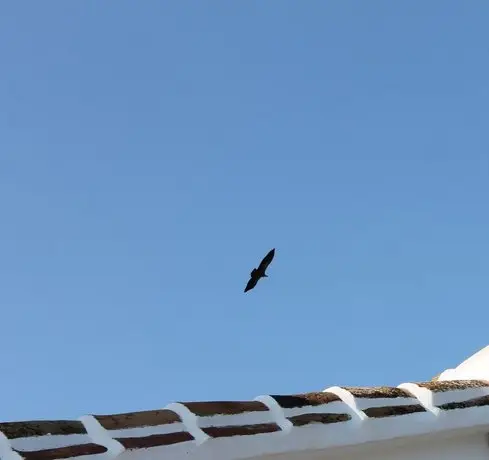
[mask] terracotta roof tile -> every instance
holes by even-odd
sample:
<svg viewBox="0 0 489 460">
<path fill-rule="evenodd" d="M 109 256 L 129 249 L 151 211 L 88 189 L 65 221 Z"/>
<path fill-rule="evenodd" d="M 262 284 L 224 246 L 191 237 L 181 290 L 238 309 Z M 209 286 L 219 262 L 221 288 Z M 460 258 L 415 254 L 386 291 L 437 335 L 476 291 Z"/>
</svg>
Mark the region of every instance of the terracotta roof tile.
<svg viewBox="0 0 489 460">
<path fill-rule="evenodd" d="M 155 434 L 147 436 L 119 437 L 113 438 L 122 444 L 125 449 L 141 449 L 160 446 L 168 446 L 174 444 L 186 442 L 194 440 L 194 437 L 188 432 L 182 431 L 163 434 Z"/>
<path fill-rule="evenodd" d="M 326 424 L 350 421 L 352 417 L 348 414 L 324 413 L 310 413 L 289 417 L 288 420 L 292 422 L 293 426 L 299 427 L 315 423 Z"/>
<path fill-rule="evenodd" d="M 91 443 L 87 444 L 67 446 L 62 448 L 46 449 L 35 451 L 16 451 L 26 460 L 50 460 L 70 458 L 100 454 L 104 453 L 108 450 L 104 447 L 96 444 Z"/>
<path fill-rule="evenodd" d="M 434 406 L 441 410 L 446 411 L 457 409 L 488 406 L 489 404 L 489 382 L 478 380 L 459 380 L 457 381 L 435 381 L 420 383 L 417 386 L 430 390 L 433 394 L 433 402 Z"/>
<path fill-rule="evenodd" d="M 420 402 L 407 391 L 396 387 L 342 387 L 342 389 L 347 391 L 354 397 L 356 404 L 356 408 L 362 411 L 368 418 L 380 418 L 412 414 L 427 411 Z"/>
<path fill-rule="evenodd" d="M 0 431 L 4 433 L 9 439 L 25 438 L 49 435 L 59 435 L 82 434 L 87 434 L 84 425 L 79 421 L 55 420 L 53 421 L 42 421 L 0 422 Z"/>
<path fill-rule="evenodd" d="M 422 405 L 418 404 L 413 404 L 411 405 L 394 406 L 390 406 L 374 407 L 365 409 L 364 412 L 369 418 L 379 418 L 404 415 L 416 413 L 421 412 L 425 412 L 426 410 Z"/>
<path fill-rule="evenodd" d="M 418 386 L 426 388 L 435 393 L 441 392 L 445 392 L 457 390 L 463 390 L 477 388 L 489 388 L 489 382 L 485 381 L 477 380 L 464 380 L 442 381 L 436 380 L 417 384 Z"/>
<path fill-rule="evenodd" d="M 262 403 L 258 401 L 217 401 L 215 402 L 189 402 L 181 403 L 184 405 L 192 412 L 197 415 L 203 417 L 217 415 L 237 415 L 250 412 L 259 412 L 268 411 L 268 408 Z"/>
<path fill-rule="evenodd" d="M 277 424 L 273 423 L 268 423 L 266 424 L 238 425 L 223 426 L 219 427 L 213 427 L 203 428 L 204 432 L 214 438 L 226 437 L 239 436 L 243 436 L 276 432 L 281 430 Z"/>
<path fill-rule="evenodd" d="M 107 451 L 106 447 L 94 443 L 88 435 L 83 423 L 79 421 L 55 420 L 57 421 L 40 421 L 8 422 L 0 423 L 0 431 L 10 440 L 10 444 L 13 450 L 18 453 L 27 460 L 42 460 L 59 459 L 78 456 L 99 454 Z"/>
<path fill-rule="evenodd" d="M 262 433 L 269 433 L 280 431 L 280 427 L 275 422 L 267 406 L 261 402 L 257 401 L 216 401 L 214 402 L 189 402 L 181 403 L 194 414 L 198 416 L 198 426 L 205 434 L 213 438 L 229 437 L 236 436 L 247 436 Z"/>
<path fill-rule="evenodd" d="M 367 398 L 371 399 L 380 398 L 390 398 L 392 399 L 402 397 L 412 397 L 409 393 L 404 390 L 398 388 L 392 387 L 341 387 L 349 392 L 356 398 Z"/>
<path fill-rule="evenodd" d="M 154 426 L 171 424 L 181 422 L 180 417 L 172 411 L 168 410 L 153 410 L 147 411 L 125 413 L 109 415 L 94 415 L 95 419 L 107 430 L 121 429 L 136 428 L 150 426 Z"/>
<path fill-rule="evenodd" d="M 451 402 L 443 404 L 438 405 L 438 408 L 445 410 L 461 409 L 466 408 L 476 407 L 489 406 L 489 395 L 464 401 L 455 402 Z"/>
<path fill-rule="evenodd" d="M 284 418 L 294 427 L 302 427 L 314 424 L 331 424 L 351 421 L 352 416 L 348 413 L 348 407 L 341 401 L 340 397 L 333 393 L 325 391 L 326 392 L 315 392 L 293 395 L 273 395 L 271 396 L 279 405 L 283 410 Z"/>
<path fill-rule="evenodd" d="M 194 440 L 194 438 L 187 430 L 181 420 L 180 416 L 171 410 L 162 409 L 158 410 L 125 413 L 110 415 L 94 415 L 94 417 L 108 433 L 110 437 L 114 439 L 118 442 L 126 449 L 138 449 L 170 445 Z"/>
<path fill-rule="evenodd" d="M 281 407 L 286 409 L 299 408 L 310 406 L 314 406 L 313 407 L 322 405 L 327 404 L 334 401 L 340 401 L 340 398 L 336 395 L 332 393 L 324 392 L 311 392 L 313 393 L 308 393 L 293 395 L 271 395 L 271 397 L 275 399 Z"/>
</svg>

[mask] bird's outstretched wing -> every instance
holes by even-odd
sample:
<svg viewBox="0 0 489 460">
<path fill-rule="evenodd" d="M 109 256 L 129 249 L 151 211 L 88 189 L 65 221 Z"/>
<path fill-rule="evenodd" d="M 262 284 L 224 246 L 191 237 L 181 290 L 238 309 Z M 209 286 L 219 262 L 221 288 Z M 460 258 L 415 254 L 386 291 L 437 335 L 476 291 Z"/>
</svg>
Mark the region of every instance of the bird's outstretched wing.
<svg viewBox="0 0 489 460">
<path fill-rule="evenodd" d="M 258 268 L 253 270 L 250 274 L 250 278 L 245 288 L 244 293 L 254 288 L 261 277 L 266 276 L 265 272 L 267 268 L 273 259 L 275 252 L 275 247 L 262 259 Z"/>
<path fill-rule="evenodd" d="M 274 257 L 275 253 L 275 248 L 271 249 L 273 250 L 270 250 L 260 263 L 258 270 L 259 272 L 264 273 L 269 265 L 272 261 Z"/>
<path fill-rule="evenodd" d="M 258 278 L 253 276 L 252 276 L 248 282 L 245 288 L 244 292 L 246 292 L 254 288 L 256 285 L 258 281 Z"/>
</svg>

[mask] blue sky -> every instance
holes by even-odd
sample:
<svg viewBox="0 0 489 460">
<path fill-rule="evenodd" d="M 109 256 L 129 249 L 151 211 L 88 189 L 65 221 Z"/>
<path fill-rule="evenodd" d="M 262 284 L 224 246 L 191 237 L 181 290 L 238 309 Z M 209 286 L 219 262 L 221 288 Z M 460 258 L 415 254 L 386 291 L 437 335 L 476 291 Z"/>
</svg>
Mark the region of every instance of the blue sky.
<svg viewBox="0 0 489 460">
<path fill-rule="evenodd" d="M 1 420 L 74 418 L 89 413 L 111 413 L 158 408 L 177 400 L 251 399 L 257 395 L 315 391 L 331 385 L 391 385 L 428 379 L 489 344 L 489 237 L 489 116 L 488 1 L 278 1 L 214 2 L 54 1 L 46 2 L 5 2 L 0 15 L 0 190 L 1 194 L 0 261 L 3 359 L 0 398 Z M 268 278 L 247 294 L 242 293 L 249 273 L 271 247 L 277 250 Z"/>
</svg>

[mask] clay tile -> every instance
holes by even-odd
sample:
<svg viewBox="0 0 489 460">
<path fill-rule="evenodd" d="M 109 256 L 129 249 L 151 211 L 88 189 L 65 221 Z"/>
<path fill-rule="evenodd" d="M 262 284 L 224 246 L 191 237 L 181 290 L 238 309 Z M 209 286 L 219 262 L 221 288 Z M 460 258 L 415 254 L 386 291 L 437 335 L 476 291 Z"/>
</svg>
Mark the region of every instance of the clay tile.
<svg viewBox="0 0 489 460">
<path fill-rule="evenodd" d="M 445 392 L 449 391 L 488 387 L 489 389 L 489 382 L 481 380 L 464 380 L 442 381 L 436 380 L 438 381 L 434 381 L 417 383 L 418 386 L 426 388 L 434 392 Z"/>
<path fill-rule="evenodd" d="M 404 390 L 398 388 L 392 387 L 341 387 L 349 392 L 356 398 L 389 398 L 408 397 L 412 397 L 409 393 Z"/>
<path fill-rule="evenodd" d="M 6 422 L 0 423 L 0 430 L 10 439 L 29 437 L 33 437 L 49 435 L 59 435 L 82 434 L 86 434 L 86 431 L 83 425 L 80 421 L 75 421 L 60 420 L 56 421 L 34 421 Z"/>
<path fill-rule="evenodd" d="M 177 414 L 170 410 L 154 410 L 150 411 L 146 411 L 125 413 L 110 415 L 93 415 L 103 427 L 108 430 L 123 429 L 171 424 L 177 422 L 181 422 L 180 418 Z"/>
<path fill-rule="evenodd" d="M 53 460 L 78 457 L 105 453 L 107 450 L 104 446 L 96 445 L 98 444 L 88 443 L 90 444 L 76 445 L 65 447 L 33 451 L 16 451 L 26 460 Z"/>
<path fill-rule="evenodd" d="M 326 392 L 313 392 L 309 393 L 293 395 L 269 395 L 276 400 L 279 405 L 283 408 L 289 409 L 294 408 L 298 408 L 310 406 L 317 406 L 329 403 L 335 401 L 340 401 L 340 398 L 336 395 L 332 393 Z"/>
<path fill-rule="evenodd" d="M 258 401 L 216 401 L 212 402 L 187 402 L 183 403 L 190 411 L 199 416 L 203 417 L 217 415 L 237 415 L 249 412 L 258 412 L 267 411 L 268 409 L 264 404 Z"/>
</svg>

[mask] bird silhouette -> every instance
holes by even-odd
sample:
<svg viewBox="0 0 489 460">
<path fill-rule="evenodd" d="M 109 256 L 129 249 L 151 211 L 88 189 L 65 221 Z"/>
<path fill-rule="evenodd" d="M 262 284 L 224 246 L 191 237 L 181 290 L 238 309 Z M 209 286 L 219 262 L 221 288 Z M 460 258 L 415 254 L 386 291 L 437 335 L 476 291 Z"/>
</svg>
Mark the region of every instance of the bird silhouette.
<svg viewBox="0 0 489 460">
<path fill-rule="evenodd" d="M 274 257 L 275 253 L 275 248 L 271 249 L 267 255 L 263 258 L 258 267 L 253 269 L 250 274 L 250 278 L 244 290 L 246 292 L 254 288 L 259 280 L 260 278 L 269 277 L 265 272 L 268 267 L 272 261 Z"/>
</svg>

